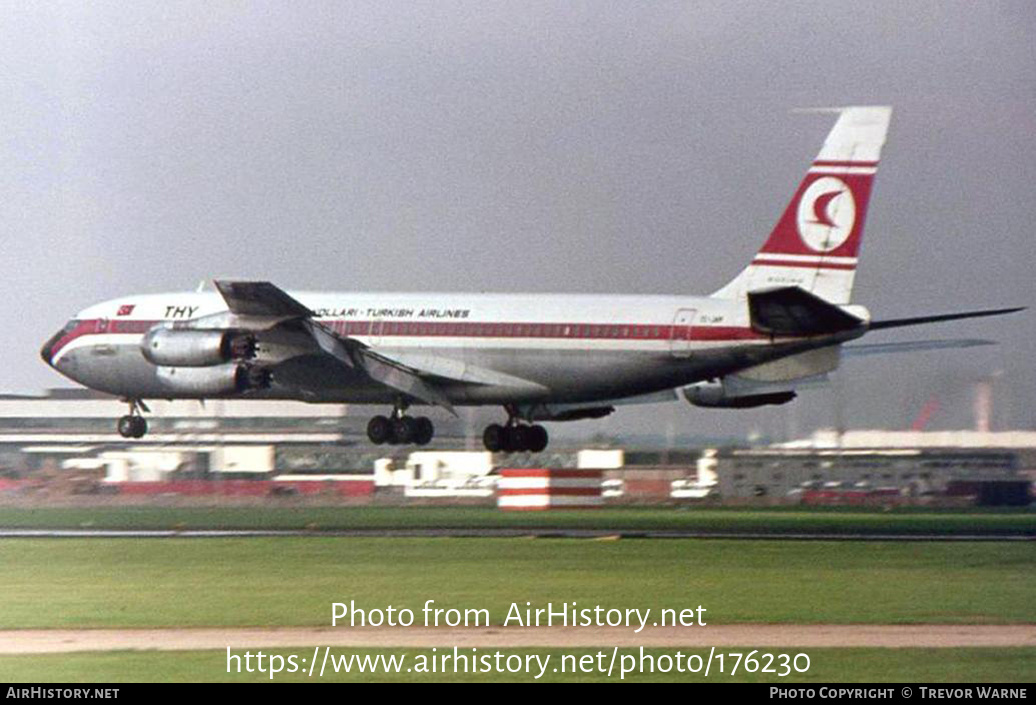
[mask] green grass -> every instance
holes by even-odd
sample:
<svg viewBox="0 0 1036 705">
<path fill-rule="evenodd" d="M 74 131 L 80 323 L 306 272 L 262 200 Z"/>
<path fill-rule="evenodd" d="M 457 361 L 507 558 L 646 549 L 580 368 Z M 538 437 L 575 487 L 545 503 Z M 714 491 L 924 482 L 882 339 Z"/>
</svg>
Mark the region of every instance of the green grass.
<svg viewBox="0 0 1036 705">
<path fill-rule="evenodd" d="M 383 507 L 287 506 L 272 504 L 258 507 L 168 507 L 142 506 L 50 507 L 0 507 L 0 528 L 188 529 L 303 529 L 324 530 L 349 529 L 501 528 L 538 530 L 547 528 L 602 529 L 621 531 L 675 530 L 730 533 L 915 534 L 947 535 L 976 533 L 1036 536 L 1036 512 L 1026 509 L 1000 510 L 936 510 L 905 508 L 883 511 L 870 508 L 833 508 L 804 510 L 796 507 L 767 509 L 678 507 L 647 508 L 631 507 L 586 511 L 502 512 L 492 507 Z"/>
<path fill-rule="evenodd" d="M 717 661 L 713 661 L 708 678 L 702 673 L 627 673 L 623 682 L 670 682 L 873 683 L 1028 683 L 1036 679 L 1036 647 L 1013 648 L 879 649 L 763 649 L 772 653 L 807 653 L 811 660 L 808 671 L 782 677 L 772 674 L 738 672 L 732 676 L 733 658 L 726 657 L 724 674 L 717 673 Z M 128 652 L 82 653 L 0 657 L 0 682 L 20 683 L 221 682 L 270 682 L 268 673 L 227 672 L 226 651 L 192 651 L 188 652 Z M 294 653 L 298 672 L 276 674 L 273 682 L 533 682 L 537 679 L 524 673 L 408 673 L 405 669 L 416 664 L 418 656 L 432 657 L 431 649 L 389 649 L 381 650 L 333 649 L 332 655 L 405 655 L 401 673 L 332 673 L 329 669 L 321 679 L 318 669 L 311 678 L 302 671 L 302 659 L 312 660 L 313 648 L 263 650 L 263 654 L 277 654 L 286 661 Z M 623 656 L 632 656 L 636 665 L 640 655 L 636 649 L 621 649 L 612 677 L 599 673 L 553 672 L 565 655 L 576 656 L 565 664 L 579 663 L 579 656 L 599 653 L 600 649 L 480 649 L 478 654 L 506 654 L 550 656 L 545 674 L 536 682 L 619 682 L 619 666 Z M 652 657 L 696 654 L 707 659 L 708 649 L 645 649 Z M 747 652 L 751 649 L 725 648 L 722 653 Z"/>
<path fill-rule="evenodd" d="M 705 606 L 708 623 L 1036 623 L 1036 546 L 1029 542 L 951 543 L 909 542 L 801 542 L 694 540 L 449 539 L 304 537 L 247 539 L 12 539 L 0 541 L 0 628 L 293 625 L 330 625 L 331 603 L 353 600 L 362 608 L 406 607 L 416 611 L 430 598 L 441 608 L 487 608 L 493 623 L 502 623 L 511 603 L 579 602 L 580 606 L 663 609 Z"/>
</svg>

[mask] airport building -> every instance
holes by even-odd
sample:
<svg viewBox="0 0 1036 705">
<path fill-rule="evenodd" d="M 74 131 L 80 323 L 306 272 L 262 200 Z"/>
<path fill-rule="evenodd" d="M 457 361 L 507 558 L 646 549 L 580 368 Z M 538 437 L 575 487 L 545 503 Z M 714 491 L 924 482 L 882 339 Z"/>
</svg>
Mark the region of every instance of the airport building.
<svg viewBox="0 0 1036 705">
<path fill-rule="evenodd" d="M 1004 449 L 942 448 L 787 449 L 783 448 L 722 450 L 715 455 L 715 471 L 718 478 L 717 492 L 724 499 L 757 499 L 788 500 L 822 503 L 879 503 L 974 492 L 977 486 L 987 486 L 991 483 L 1021 483 L 1023 493 L 1027 493 L 1028 480 L 1022 476 L 1018 452 Z"/>
<path fill-rule="evenodd" d="M 266 493 L 323 493 L 334 497 L 378 494 L 405 499 L 491 501 L 500 467 L 587 468 L 603 470 L 603 496 L 607 502 L 646 503 L 697 501 L 777 503 L 882 503 L 924 501 L 934 497 L 964 497 L 987 503 L 1024 503 L 1036 474 L 1036 432 L 985 432 L 820 431 L 808 438 L 768 448 L 565 449 L 560 444 L 541 454 L 496 455 L 483 451 L 472 418 L 436 417 L 437 435 L 432 447 L 373 446 L 365 436 L 369 407 L 353 415 L 348 406 L 267 401 L 151 402 L 150 433 L 141 440 L 126 440 L 117 434 L 114 420 L 123 412 L 117 400 L 86 390 L 61 389 L 42 395 L 0 395 L 0 485 L 31 482 L 63 486 L 73 493 L 224 493 L 260 496 Z"/>
</svg>

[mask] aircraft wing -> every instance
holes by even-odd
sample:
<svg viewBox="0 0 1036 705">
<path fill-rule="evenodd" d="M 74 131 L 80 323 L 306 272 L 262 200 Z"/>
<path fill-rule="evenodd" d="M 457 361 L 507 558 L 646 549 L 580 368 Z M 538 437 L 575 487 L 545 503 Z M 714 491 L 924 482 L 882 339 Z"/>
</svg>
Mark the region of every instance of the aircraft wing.
<svg viewBox="0 0 1036 705">
<path fill-rule="evenodd" d="M 427 403 L 437 405 L 456 415 L 454 408 L 445 394 L 432 382 L 424 378 L 425 372 L 378 353 L 355 339 L 339 336 L 314 318 L 313 312 L 274 284 L 262 281 L 236 281 L 216 280 L 214 284 L 226 302 L 237 323 L 247 325 L 249 319 L 256 319 L 257 323 L 279 318 L 279 324 L 292 322 L 309 334 L 318 349 L 349 367 L 360 369 L 372 379 L 388 387 Z"/>
</svg>

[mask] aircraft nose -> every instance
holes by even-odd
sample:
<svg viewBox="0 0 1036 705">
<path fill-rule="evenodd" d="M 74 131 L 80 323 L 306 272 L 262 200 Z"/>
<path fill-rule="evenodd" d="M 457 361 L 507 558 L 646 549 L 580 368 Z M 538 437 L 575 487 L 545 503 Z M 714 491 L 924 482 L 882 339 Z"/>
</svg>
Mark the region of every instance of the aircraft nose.
<svg viewBox="0 0 1036 705">
<path fill-rule="evenodd" d="M 40 351 L 40 355 L 44 362 L 51 366 L 52 363 L 52 352 L 59 336 L 53 336 L 44 344 Z"/>
<path fill-rule="evenodd" d="M 41 357 L 48 365 L 53 366 L 53 357 L 58 345 L 69 331 L 74 323 L 70 322 L 45 342 L 40 351 Z"/>
</svg>

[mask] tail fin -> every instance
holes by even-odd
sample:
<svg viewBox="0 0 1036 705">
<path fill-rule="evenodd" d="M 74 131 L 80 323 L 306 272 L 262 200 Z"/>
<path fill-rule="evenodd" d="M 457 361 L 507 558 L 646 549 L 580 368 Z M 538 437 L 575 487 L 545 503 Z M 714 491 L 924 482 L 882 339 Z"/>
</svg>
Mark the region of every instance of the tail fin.
<svg viewBox="0 0 1036 705">
<path fill-rule="evenodd" d="M 718 298 L 745 298 L 750 291 L 779 287 L 797 286 L 831 303 L 848 304 L 850 299 L 869 197 L 891 117 L 891 107 L 849 107 L 833 110 L 840 115 L 819 153 L 766 242 L 749 265 L 734 280 L 712 295 Z"/>
</svg>

